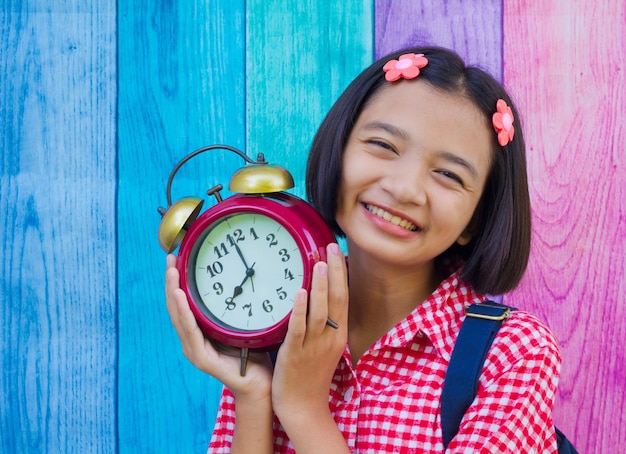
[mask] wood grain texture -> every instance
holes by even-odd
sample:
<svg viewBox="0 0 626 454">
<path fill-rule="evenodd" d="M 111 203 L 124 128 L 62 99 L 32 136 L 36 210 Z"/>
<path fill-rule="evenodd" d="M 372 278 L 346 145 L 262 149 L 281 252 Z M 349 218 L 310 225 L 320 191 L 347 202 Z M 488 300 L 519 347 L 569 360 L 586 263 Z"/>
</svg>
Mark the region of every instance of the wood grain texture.
<svg viewBox="0 0 626 454">
<path fill-rule="evenodd" d="M 115 91 L 116 27 L 115 2 L 106 0 L 84 9 L 75 4 L 58 6 L 56 1 L 3 2 L 0 12 L 0 113 L 0 151 L 2 158 L 0 174 L 1 252 L 0 356 L 1 360 L 0 451 L 5 453 L 58 452 L 116 453 L 116 350 L 115 193 L 116 189 L 115 152 Z"/>
<path fill-rule="evenodd" d="M 616 453 L 626 442 L 626 363 L 623 346 L 626 339 L 626 278 L 626 162 L 625 158 L 626 132 L 623 119 L 626 113 L 626 3 L 590 0 L 575 2 L 563 0 L 552 2 L 505 2 L 504 27 L 504 77 L 509 85 L 518 88 L 518 103 L 525 116 L 525 132 L 529 151 L 530 185 L 533 208 L 533 250 L 527 274 L 519 289 L 511 297 L 517 305 L 539 315 L 554 331 L 561 345 L 564 363 L 555 413 L 556 423 L 574 440 L 581 453 Z"/>
<path fill-rule="evenodd" d="M 167 2 L 144 0 L 119 3 L 119 200 L 118 215 L 119 239 L 119 443 L 121 452 L 205 452 L 213 427 L 221 384 L 196 369 L 184 358 L 180 344 L 167 314 L 164 295 L 164 274 L 165 254 L 158 245 L 157 233 L 160 220 L 156 208 L 166 205 L 165 189 L 169 173 L 176 163 L 189 153 L 205 145 L 224 143 L 240 148 L 245 146 L 244 41 L 245 37 L 243 1 L 190 1 Z M 185 196 L 207 198 L 206 206 L 213 204 L 204 192 L 218 182 L 227 186 L 229 176 L 245 162 L 233 154 L 216 152 L 198 156 L 187 163 L 176 176 L 172 190 L 173 201 Z"/>
<path fill-rule="evenodd" d="M 377 58 L 395 50 L 417 45 L 437 45 L 453 49 L 465 59 L 466 63 L 479 66 L 491 73 L 495 77 L 501 80 L 502 62 L 502 27 L 502 0 L 476 0 L 472 1 L 454 0 L 447 1 L 435 0 L 375 0 L 375 54 Z"/>
<path fill-rule="evenodd" d="M 262 151 L 270 161 L 284 166 L 293 174 L 296 186 L 292 193 L 304 197 L 304 176 L 309 147 L 317 128 L 335 100 L 356 75 L 373 61 L 372 6 L 360 0 L 335 0 L 320 2 L 311 0 L 298 2 L 253 0 L 246 2 L 246 28 L 247 32 L 246 51 L 246 95 L 248 151 L 251 157 Z"/>
</svg>

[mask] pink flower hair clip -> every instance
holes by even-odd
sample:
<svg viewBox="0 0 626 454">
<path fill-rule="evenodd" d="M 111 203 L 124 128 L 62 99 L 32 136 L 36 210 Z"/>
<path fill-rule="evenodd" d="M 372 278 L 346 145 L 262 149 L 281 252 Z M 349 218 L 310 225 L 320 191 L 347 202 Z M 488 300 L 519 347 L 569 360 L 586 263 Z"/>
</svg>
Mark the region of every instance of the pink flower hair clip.
<svg viewBox="0 0 626 454">
<path fill-rule="evenodd" d="M 496 106 L 497 110 L 492 117 L 492 123 L 497 134 L 500 146 L 504 146 L 511 142 L 514 136 L 515 131 L 513 126 L 514 118 L 512 110 L 503 99 L 498 99 Z"/>
<path fill-rule="evenodd" d="M 396 81 L 401 78 L 407 79 L 408 80 L 413 79 L 420 74 L 420 69 L 424 67 L 428 64 L 428 61 L 424 54 L 407 53 L 400 56 L 398 60 L 393 59 L 386 63 L 383 68 L 386 74 L 385 75 L 386 80 L 390 82 Z"/>
</svg>

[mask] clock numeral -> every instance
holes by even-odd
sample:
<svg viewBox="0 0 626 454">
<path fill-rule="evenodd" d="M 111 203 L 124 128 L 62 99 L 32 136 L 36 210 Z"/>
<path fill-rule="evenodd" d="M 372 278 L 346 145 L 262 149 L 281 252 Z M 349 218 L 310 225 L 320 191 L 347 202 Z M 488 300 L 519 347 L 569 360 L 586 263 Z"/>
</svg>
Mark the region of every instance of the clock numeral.
<svg viewBox="0 0 626 454">
<path fill-rule="evenodd" d="M 253 304 L 249 303 L 242 306 L 242 310 L 243 308 L 245 312 L 246 309 L 248 309 L 248 317 L 252 317 L 253 316 L 252 309 L 252 305 Z"/>
<path fill-rule="evenodd" d="M 236 303 L 234 302 L 232 297 L 227 297 L 225 300 L 226 305 L 226 309 L 231 311 L 235 309 L 236 307 Z"/>
<path fill-rule="evenodd" d="M 223 287 L 221 283 L 217 282 L 213 285 L 213 291 L 214 289 L 217 295 L 221 295 L 223 292 Z"/>
<path fill-rule="evenodd" d="M 287 249 L 281 249 L 279 252 L 280 257 L 281 255 L 281 260 L 282 262 L 286 262 L 290 260 L 290 256 L 288 253 Z"/>
<path fill-rule="evenodd" d="M 256 240 L 260 239 L 259 238 L 255 230 L 253 229 L 255 228 L 250 228 L 250 230 L 249 232 L 252 237 Z"/>
<path fill-rule="evenodd" d="M 221 242 L 219 246 L 215 246 L 213 250 L 216 255 L 217 255 L 218 259 L 220 259 L 224 256 L 229 254 L 229 252 L 224 242 Z"/>
<path fill-rule="evenodd" d="M 223 271 L 223 265 L 218 261 L 217 261 L 212 264 L 206 266 L 206 270 L 208 274 L 210 274 L 211 278 L 215 278 L 215 276 L 222 273 Z"/>
<path fill-rule="evenodd" d="M 271 233 L 266 236 L 266 241 L 268 241 L 269 245 L 269 247 L 277 246 L 278 245 L 278 241 L 276 240 L 276 236 L 273 234 Z"/>
<path fill-rule="evenodd" d="M 291 281 L 294 280 L 294 276 L 292 272 L 287 268 L 285 268 L 284 271 L 284 279 L 287 280 L 287 279 Z"/>
<path fill-rule="evenodd" d="M 262 306 L 265 312 L 270 313 L 273 311 L 273 307 L 269 300 L 264 300 L 262 304 Z"/>
<path fill-rule="evenodd" d="M 236 243 L 246 240 L 241 229 L 236 229 L 235 231 L 234 229 L 232 236 L 229 234 L 227 234 L 227 239 L 231 246 L 235 246 L 235 242 Z"/>
<path fill-rule="evenodd" d="M 276 291 L 277 295 L 280 300 L 283 300 L 287 298 L 287 292 L 283 290 L 283 287 L 280 287 L 276 289 Z"/>
</svg>

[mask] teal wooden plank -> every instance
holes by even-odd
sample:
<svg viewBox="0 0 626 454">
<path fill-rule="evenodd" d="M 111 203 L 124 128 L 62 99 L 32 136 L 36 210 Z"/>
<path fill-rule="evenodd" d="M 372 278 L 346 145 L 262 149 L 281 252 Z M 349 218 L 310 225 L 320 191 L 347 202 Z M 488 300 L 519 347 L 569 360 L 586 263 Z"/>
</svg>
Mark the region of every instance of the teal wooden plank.
<svg viewBox="0 0 626 454">
<path fill-rule="evenodd" d="M 335 100 L 356 75 L 373 61 L 373 13 L 371 3 L 359 0 L 303 1 L 299 2 L 251 0 L 247 2 L 246 21 L 247 37 L 246 54 L 247 74 L 246 81 L 248 153 L 253 156 L 262 151 L 270 162 L 285 166 L 293 174 L 296 185 L 292 193 L 304 197 L 304 176 L 308 151 L 317 128 Z"/>
<path fill-rule="evenodd" d="M 0 451 L 5 453 L 66 452 L 112 453 L 117 451 L 116 426 L 116 330 L 115 209 L 116 175 L 115 127 L 116 83 L 116 26 L 115 1 L 104 0 L 88 6 L 85 1 L 59 5 L 57 1 L 3 2 L 0 11 L 0 41 L 4 44 L 0 56 L 0 189 L 1 237 L 0 374 Z"/>
<path fill-rule="evenodd" d="M 119 208 L 118 212 L 119 250 L 119 422 L 120 452 L 205 452 L 214 422 L 221 384 L 197 370 L 184 358 L 180 344 L 167 314 L 164 296 L 164 268 L 165 254 L 158 246 L 157 232 L 160 221 L 156 208 L 166 204 L 165 187 L 170 170 L 187 153 L 208 144 L 225 143 L 245 149 L 244 112 L 244 0 L 172 2 L 145 0 L 135 2 L 119 2 Z M 206 189 L 218 182 L 226 185 L 230 174 L 245 163 L 240 158 L 217 153 L 199 156 L 183 167 L 174 181 L 173 198 L 189 195 L 202 197 Z"/>
</svg>

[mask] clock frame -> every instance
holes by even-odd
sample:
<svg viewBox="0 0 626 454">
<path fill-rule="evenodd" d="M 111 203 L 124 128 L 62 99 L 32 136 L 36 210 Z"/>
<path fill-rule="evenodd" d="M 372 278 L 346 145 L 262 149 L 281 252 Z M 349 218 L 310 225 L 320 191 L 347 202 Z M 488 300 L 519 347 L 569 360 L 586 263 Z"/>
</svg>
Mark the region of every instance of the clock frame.
<svg viewBox="0 0 626 454">
<path fill-rule="evenodd" d="M 180 246 L 177 265 L 180 275 L 180 286 L 186 294 L 192 311 L 202 331 L 209 337 L 227 345 L 239 348 L 264 349 L 272 349 L 282 342 L 286 333 L 291 310 L 283 318 L 267 328 L 256 330 L 241 330 L 224 326 L 212 319 L 203 309 L 204 303 L 196 300 L 198 292 L 194 289 L 194 278 L 190 278 L 190 274 L 195 273 L 195 262 L 194 251 L 198 250 L 198 242 L 203 240 L 208 230 L 217 222 L 234 214 L 249 213 L 263 215 L 279 223 L 291 236 L 294 240 L 303 260 L 303 273 L 301 287 L 310 290 L 313 266 L 317 261 L 326 261 L 326 246 L 335 240 L 327 225 L 313 208 L 301 199 L 283 192 L 262 195 L 236 194 L 220 202 L 209 209 L 195 220 L 187 232 Z M 289 295 L 289 300 L 293 301 L 293 295 Z"/>
</svg>

